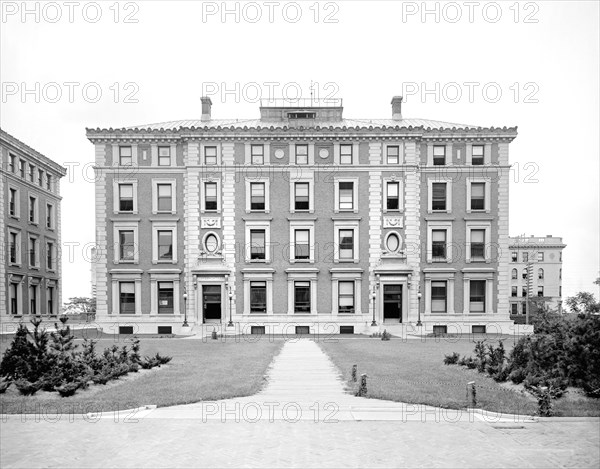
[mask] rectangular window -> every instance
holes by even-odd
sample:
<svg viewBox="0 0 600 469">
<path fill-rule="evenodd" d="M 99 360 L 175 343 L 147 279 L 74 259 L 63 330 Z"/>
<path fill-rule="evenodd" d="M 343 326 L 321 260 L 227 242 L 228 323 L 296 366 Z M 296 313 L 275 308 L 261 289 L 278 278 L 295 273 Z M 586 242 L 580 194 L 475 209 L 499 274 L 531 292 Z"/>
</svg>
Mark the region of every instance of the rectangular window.
<svg viewBox="0 0 600 469">
<path fill-rule="evenodd" d="M 304 165 L 308 164 L 308 145 L 304 144 L 298 144 L 295 148 L 295 152 L 296 164 L 299 165 Z"/>
<path fill-rule="evenodd" d="M 157 208 L 159 212 L 172 212 L 172 184 L 157 184 Z"/>
<path fill-rule="evenodd" d="M 18 264 L 17 260 L 18 238 L 18 234 L 14 232 L 10 232 L 9 235 L 9 259 L 11 264 Z"/>
<path fill-rule="evenodd" d="M 527 297 L 527 289 L 526 287 L 522 287 L 521 294 L 522 297 Z"/>
<path fill-rule="evenodd" d="M 304 210 L 309 210 L 309 182 L 296 182 L 294 185 L 295 193 L 294 208 L 299 211 Z"/>
<path fill-rule="evenodd" d="M 18 216 L 17 206 L 18 202 L 18 196 L 17 189 L 10 188 L 9 191 L 9 214 L 14 217 Z"/>
<path fill-rule="evenodd" d="M 265 211 L 265 183 L 251 183 L 250 186 L 251 198 L 251 202 L 250 206 L 251 210 Z"/>
<path fill-rule="evenodd" d="M 38 255 L 37 250 L 38 246 L 38 242 L 36 238 L 29 238 L 29 265 L 35 267 L 39 266 L 38 265 Z"/>
<path fill-rule="evenodd" d="M 338 281 L 338 313 L 344 314 L 345 313 L 355 313 L 354 296 L 354 281 Z"/>
<path fill-rule="evenodd" d="M 294 284 L 294 313 L 310 313 L 310 305 L 311 301 L 310 294 L 310 281 L 295 281 Z"/>
<path fill-rule="evenodd" d="M 251 260 L 265 260 L 265 230 L 250 230 L 250 256 Z"/>
<path fill-rule="evenodd" d="M 134 237 L 134 230 L 119 230 L 119 261 L 133 261 L 135 252 Z"/>
<path fill-rule="evenodd" d="M 354 210 L 354 182 L 339 182 L 339 210 Z"/>
<path fill-rule="evenodd" d="M 297 260 L 308 260 L 310 257 L 310 231 L 308 230 L 299 229 L 294 231 L 295 237 L 294 244 L 295 242 L 294 258 Z"/>
<path fill-rule="evenodd" d="M 433 165 L 445 165 L 446 163 L 446 146 L 442 145 L 435 145 L 433 148 Z"/>
<path fill-rule="evenodd" d="M 250 284 L 250 313 L 266 314 L 267 308 L 267 303 L 266 282 L 262 281 L 251 281 Z"/>
<path fill-rule="evenodd" d="M 524 252 L 522 255 L 522 261 L 524 262 L 528 262 L 529 260 L 529 254 L 528 252 Z"/>
<path fill-rule="evenodd" d="M 432 183 L 432 211 L 444 211 L 447 209 L 446 198 L 446 191 L 447 183 Z"/>
<path fill-rule="evenodd" d="M 44 171 L 40 169 L 39 171 L 38 169 L 38 185 L 41 187 L 43 187 L 43 185 Z"/>
<path fill-rule="evenodd" d="M 124 212 L 133 212 L 134 208 L 134 203 L 133 199 L 134 191 L 133 184 L 119 184 L 119 211 Z"/>
<path fill-rule="evenodd" d="M 48 173 L 46 177 L 46 189 L 49 191 L 53 190 L 52 189 L 52 178 L 51 174 Z"/>
<path fill-rule="evenodd" d="M 205 211 L 217 211 L 217 182 L 205 182 Z"/>
<path fill-rule="evenodd" d="M 342 164 L 349 165 L 353 163 L 353 146 L 350 144 L 344 144 L 340 145 L 340 164 Z"/>
<path fill-rule="evenodd" d="M 264 164 L 264 146 L 262 145 L 251 145 L 251 160 L 252 164 Z"/>
<path fill-rule="evenodd" d="M 54 302 L 55 304 L 54 295 L 55 297 L 54 291 L 54 287 L 50 286 L 47 289 L 47 313 L 49 314 L 53 314 L 55 313 L 54 308 Z"/>
<path fill-rule="evenodd" d="M 482 145 L 473 145 L 472 148 L 472 165 L 483 165 L 484 163 L 484 146 Z"/>
<path fill-rule="evenodd" d="M 161 166 L 170 166 L 171 164 L 171 160 L 170 147 L 164 146 L 160 146 L 162 147 L 158 147 L 158 165 Z"/>
<path fill-rule="evenodd" d="M 31 285 L 29 288 L 30 312 L 29 310 L 30 315 L 31 314 L 38 314 L 38 308 L 37 310 L 38 302 L 38 285 Z"/>
<path fill-rule="evenodd" d="M 10 155 L 9 171 L 12 173 L 15 173 L 16 169 L 16 156 L 11 154 Z"/>
<path fill-rule="evenodd" d="M 470 306 L 469 310 L 473 313 L 485 313 L 485 298 L 486 280 L 470 280 Z"/>
<path fill-rule="evenodd" d="M 562 262 L 562 252 L 559 252 L 559 262 Z"/>
<path fill-rule="evenodd" d="M 133 164 L 132 155 L 132 147 L 130 146 L 122 146 L 120 147 L 119 148 L 119 165 L 124 166 L 130 166 Z"/>
<path fill-rule="evenodd" d="M 399 210 L 400 206 L 399 205 L 399 182 L 387 182 L 387 186 L 386 209 L 389 210 Z"/>
<path fill-rule="evenodd" d="M 485 260 L 485 230 L 474 229 L 476 230 L 471 230 L 471 260 Z"/>
<path fill-rule="evenodd" d="M 471 183 L 471 210 L 485 210 L 485 183 Z"/>
<path fill-rule="evenodd" d="M 339 260 L 354 260 L 354 230 L 350 229 L 339 229 Z"/>
<path fill-rule="evenodd" d="M 207 146 L 209 147 L 204 147 L 204 164 L 207 165 L 216 165 L 217 163 L 217 147 L 215 146 Z"/>
<path fill-rule="evenodd" d="M 19 307 L 19 303 L 18 290 L 19 284 L 17 283 L 10 283 L 9 289 L 10 303 L 10 310 L 11 314 L 15 315 L 18 314 L 19 310 L 18 305 Z"/>
<path fill-rule="evenodd" d="M 173 260 L 173 232 L 170 230 L 157 230 L 158 246 L 158 260 Z"/>
<path fill-rule="evenodd" d="M 512 303 L 511 306 L 511 315 L 517 315 L 518 313 L 518 303 Z M 514 296 L 516 296 L 515 294 Z"/>
<path fill-rule="evenodd" d="M 447 312 L 447 281 L 431 281 L 431 309 L 432 313 L 443 313 Z"/>
<path fill-rule="evenodd" d="M 35 166 L 30 164 L 29 167 L 29 181 L 33 183 L 35 182 Z"/>
<path fill-rule="evenodd" d="M 173 282 L 157 282 L 158 306 L 158 314 L 174 314 L 174 286 Z"/>
<path fill-rule="evenodd" d="M 49 229 L 53 229 L 54 227 L 54 214 L 53 205 L 47 203 L 46 208 L 46 228 Z"/>
<path fill-rule="evenodd" d="M 527 268 L 524 268 L 522 272 L 522 277 L 523 279 L 527 279 L 528 277 L 528 273 Z"/>
<path fill-rule="evenodd" d="M 38 222 L 38 218 L 37 213 L 38 215 L 37 198 L 30 195 L 29 200 L 29 222 L 32 223 L 36 223 Z"/>
<path fill-rule="evenodd" d="M 432 230 L 432 261 L 447 261 L 446 250 L 446 242 L 447 244 L 446 235 L 447 235 L 446 230 Z"/>
<path fill-rule="evenodd" d="M 513 297 L 517 297 L 518 289 L 518 287 L 516 286 L 512 286 L 511 289 L 511 296 Z"/>
<path fill-rule="evenodd" d="M 538 286 L 537 292 L 537 296 L 539 297 L 543 297 L 544 295 L 544 287 L 542 286 Z"/>
<path fill-rule="evenodd" d="M 119 282 L 119 296 L 120 314 L 135 314 L 135 282 Z"/>
<path fill-rule="evenodd" d="M 24 179 L 25 177 L 25 172 L 26 164 L 25 160 L 20 159 L 22 160 L 19 161 L 19 169 L 20 177 Z"/>
<path fill-rule="evenodd" d="M 537 256 L 537 260 L 540 262 L 544 262 L 544 252 L 538 252 Z"/>
<path fill-rule="evenodd" d="M 54 268 L 54 258 L 53 254 L 54 248 L 54 244 L 51 242 L 47 242 L 46 247 L 46 266 L 47 270 L 53 270 Z"/>
<path fill-rule="evenodd" d="M 399 164 L 399 146 L 388 146 L 387 149 L 387 164 Z"/>
<path fill-rule="evenodd" d="M 513 262 L 517 262 L 518 260 L 518 253 L 516 251 L 512 251 L 511 254 L 511 261 Z"/>
</svg>

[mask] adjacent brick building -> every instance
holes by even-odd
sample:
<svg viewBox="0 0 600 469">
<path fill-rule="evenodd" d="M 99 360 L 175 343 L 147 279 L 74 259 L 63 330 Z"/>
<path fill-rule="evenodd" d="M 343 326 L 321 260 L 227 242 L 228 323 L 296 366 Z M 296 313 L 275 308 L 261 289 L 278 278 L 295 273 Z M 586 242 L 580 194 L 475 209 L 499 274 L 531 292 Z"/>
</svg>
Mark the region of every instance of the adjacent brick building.
<svg viewBox="0 0 600 469">
<path fill-rule="evenodd" d="M 532 310 L 533 306 L 541 303 L 552 309 L 562 312 L 562 251 L 566 247 L 561 238 L 550 235 L 543 237 L 536 237 L 532 235 L 528 237 L 524 236 L 511 237 L 509 245 L 511 258 L 510 267 L 511 284 L 510 313 L 512 318 L 520 321 L 527 312 Z"/>
<path fill-rule="evenodd" d="M 364 332 L 374 324 L 389 330 L 416 329 L 421 323 L 426 330 L 510 332 L 509 303 L 508 196 L 509 144 L 517 135 L 516 128 L 486 128 L 421 119 L 403 119 L 401 97 L 393 98 L 391 119 L 344 119 L 341 100 L 329 102 L 262 103 L 260 120 L 212 120 L 210 98 L 202 98 L 202 118 L 115 129 L 87 129 L 87 137 L 95 145 L 97 262 L 96 267 L 97 319 L 103 326 L 124 332 L 180 332 L 185 321 L 195 331 L 218 328 L 249 332 Z"/>
<path fill-rule="evenodd" d="M 3 248 L 3 257 L 0 263 L 0 320 L 3 329 L 17 322 L 28 323 L 30 319 L 37 316 L 43 318 L 56 315 L 61 311 L 61 268 L 60 257 L 61 235 L 60 178 L 67 174 L 64 168 L 4 131 L 0 129 L 1 176 L 0 181 L 0 244 Z"/>
</svg>

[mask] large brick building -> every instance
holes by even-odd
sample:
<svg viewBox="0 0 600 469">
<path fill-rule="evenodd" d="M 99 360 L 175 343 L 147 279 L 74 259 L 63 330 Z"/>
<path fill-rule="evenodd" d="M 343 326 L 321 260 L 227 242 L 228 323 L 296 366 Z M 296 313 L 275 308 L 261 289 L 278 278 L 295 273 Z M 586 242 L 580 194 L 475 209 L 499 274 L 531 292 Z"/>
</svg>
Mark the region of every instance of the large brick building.
<svg viewBox="0 0 600 469">
<path fill-rule="evenodd" d="M 528 237 L 524 236 L 509 237 L 511 287 L 510 306 L 511 319 L 520 320 L 535 306 L 542 304 L 552 309 L 562 313 L 562 251 L 566 246 L 561 238 L 550 235 L 543 237 L 537 237 L 532 235 Z"/>
<path fill-rule="evenodd" d="M 363 332 L 375 324 L 391 330 L 413 329 L 422 323 L 425 330 L 509 332 L 512 326 L 509 316 L 508 147 L 517 134 L 516 128 L 485 128 L 428 120 L 402 118 L 400 97 L 393 98 L 391 119 L 344 119 L 342 102 L 263 103 L 258 120 L 212 120 L 210 98 L 202 98 L 202 118 L 115 129 L 87 129 L 87 136 L 94 145 L 97 170 L 96 199 L 97 261 L 96 267 L 97 319 L 104 327 L 120 328 L 121 332 L 180 332 L 185 320 L 193 331 L 220 328 L 246 332 Z"/>
<path fill-rule="evenodd" d="M 61 235 L 60 178 L 67 174 L 64 168 L 4 131 L 0 129 L 1 176 L 0 181 L 0 244 L 3 256 L 0 266 L 0 321 L 5 332 L 17 322 L 27 323 L 34 317 L 44 318 L 58 314 L 61 309 L 61 268 L 60 257 Z"/>
</svg>

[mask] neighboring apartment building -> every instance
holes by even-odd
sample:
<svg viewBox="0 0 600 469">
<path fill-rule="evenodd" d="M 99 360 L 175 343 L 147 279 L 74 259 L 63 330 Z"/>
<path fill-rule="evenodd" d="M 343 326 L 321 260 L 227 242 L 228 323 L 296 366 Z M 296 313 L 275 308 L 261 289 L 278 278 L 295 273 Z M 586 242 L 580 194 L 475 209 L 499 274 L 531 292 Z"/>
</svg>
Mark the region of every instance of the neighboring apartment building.
<svg viewBox="0 0 600 469">
<path fill-rule="evenodd" d="M 554 237 L 550 234 L 543 237 L 536 237 L 532 235 L 528 237 L 524 236 L 511 237 L 509 246 L 511 258 L 510 267 L 511 285 L 510 310 L 511 317 L 515 319 L 526 314 L 528 309 L 532 312 L 533 303 L 537 304 L 541 302 L 552 309 L 562 312 L 562 251 L 566 246 L 563 242 L 561 237 Z"/>
<path fill-rule="evenodd" d="M 180 333 L 184 322 L 197 331 L 231 327 L 239 332 L 357 333 L 370 330 L 372 323 L 390 330 L 413 328 L 422 323 L 426 330 L 509 332 L 513 324 L 509 319 L 508 234 L 509 144 L 517 135 L 516 128 L 485 128 L 428 120 L 402 118 L 402 97 L 392 99 L 392 119 L 344 119 L 341 99 L 327 104 L 310 101 L 262 103 L 260 120 L 212 120 L 210 98 L 202 98 L 202 119 L 168 122 L 117 129 L 87 129 L 87 137 L 95 145 L 97 257 L 96 269 L 97 323 L 124 332 Z"/>
<path fill-rule="evenodd" d="M 33 316 L 45 317 L 59 314 L 61 306 L 61 265 L 59 257 L 61 238 L 60 178 L 67 174 L 64 168 L 4 131 L 0 129 L 1 174 L 0 185 L 0 244 L 3 248 L 3 258 L 0 264 L 0 321 L 4 325 L 29 321 Z"/>
</svg>

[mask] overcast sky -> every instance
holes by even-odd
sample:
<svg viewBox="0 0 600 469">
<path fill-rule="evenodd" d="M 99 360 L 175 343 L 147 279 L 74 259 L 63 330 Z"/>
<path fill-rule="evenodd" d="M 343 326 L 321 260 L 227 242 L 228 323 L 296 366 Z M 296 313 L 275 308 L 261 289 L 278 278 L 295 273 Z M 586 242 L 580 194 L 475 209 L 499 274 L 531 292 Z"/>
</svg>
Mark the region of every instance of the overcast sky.
<svg viewBox="0 0 600 469">
<path fill-rule="evenodd" d="M 81 248 L 94 242 L 93 146 L 85 137 L 85 127 L 115 127 L 201 117 L 200 95 L 211 93 L 214 118 L 257 118 L 259 98 L 309 96 L 312 81 L 314 96 L 343 98 L 345 118 L 390 118 L 390 97 L 405 94 L 404 116 L 487 126 L 519 126 L 519 137 L 510 145 L 510 160 L 514 167 L 510 191 L 510 234 L 561 235 L 567 246 L 563 258 L 563 297 L 581 290 L 599 292 L 593 281 L 599 274 L 599 2 L 449 2 L 377 2 L 373 1 L 303 2 L 227 2 L 207 2 L 27 2 L 28 13 L 20 2 L 2 2 L 0 74 L 2 83 L 0 127 L 47 156 L 71 169 L 62 182 L 62 242 L 79 243 L 72 259 L 63 251 L 63 298 L 90 295 L 90 269 Z"/>
</svg>

